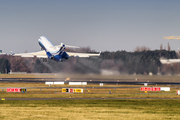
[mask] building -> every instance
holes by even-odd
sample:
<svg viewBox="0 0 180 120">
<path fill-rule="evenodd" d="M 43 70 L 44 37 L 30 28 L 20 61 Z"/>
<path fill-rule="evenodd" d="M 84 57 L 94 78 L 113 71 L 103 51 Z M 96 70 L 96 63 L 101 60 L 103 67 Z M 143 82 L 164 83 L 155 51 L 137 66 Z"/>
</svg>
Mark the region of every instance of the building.
<svg viewBox="0 0 180 120">
<path fill-rule="evenodd" d="M 160 62 L 163 64 L 167 64 L 180 63 L 180 59 L 160 59 Z"/>
<path fill-rule="evenodd" d="M 8 55 L 6 53 L 2 53 L 2 50 L 0 50 L 0 55 Z"/>
</svg>

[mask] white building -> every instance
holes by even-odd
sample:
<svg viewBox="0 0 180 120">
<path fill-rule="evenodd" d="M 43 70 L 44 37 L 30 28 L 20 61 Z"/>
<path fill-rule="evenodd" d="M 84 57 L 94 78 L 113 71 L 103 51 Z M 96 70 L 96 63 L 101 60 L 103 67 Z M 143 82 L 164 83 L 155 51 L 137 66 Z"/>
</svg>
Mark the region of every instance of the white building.
<svg viewBox="0 0 180 120">
<path fill-rule="evenodd" d="M 6 53 L 2 53 L 2 50 L 0 50 L 0 55 L 8 55 Z"/>
</svg>

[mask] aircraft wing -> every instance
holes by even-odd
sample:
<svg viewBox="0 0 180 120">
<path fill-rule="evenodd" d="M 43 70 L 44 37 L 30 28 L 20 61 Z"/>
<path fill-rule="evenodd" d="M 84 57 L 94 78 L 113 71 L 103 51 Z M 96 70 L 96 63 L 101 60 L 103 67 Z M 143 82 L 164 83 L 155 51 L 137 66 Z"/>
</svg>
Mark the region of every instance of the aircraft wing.
<svg viewBox="0 0 180 120">
<path fill-rule="evenodd" d="M 99 54 L 95 54 L 85 53 L 79 53 L 69 52 L 65 52 L 71 57 L 85 57 L 96 56 L 100 56 L 101 51 Z"/>
<path fill-rule="evenodd" d="M 44 58 L 48 58 L 45 51 L 44 50 L 42 51 L 34 52 L 30 53 L 26 53 L 14 54 L 12 55 L 15 56 L 28 57 L 33 57 Z"/>
<path fill-rule="evenodd" d="M 48 58 L 45 51 L 44 50 L 42 51 L 29 53 L 25 53 L 13 54 L 13 56 L 29 57 L 31 57 L 44 58 Z M 71 57 L 85 57 L 96 56 L 100 56 L 100 52 L 99 54 L 85 53 L 81 53 L 69 52 L 65 52 Z"/>
</svg>

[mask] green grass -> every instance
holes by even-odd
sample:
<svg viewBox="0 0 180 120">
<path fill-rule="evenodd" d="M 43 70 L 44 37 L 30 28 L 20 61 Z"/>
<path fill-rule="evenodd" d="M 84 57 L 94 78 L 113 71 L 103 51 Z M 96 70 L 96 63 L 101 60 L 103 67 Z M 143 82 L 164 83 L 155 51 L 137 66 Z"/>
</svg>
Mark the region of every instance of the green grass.
<svg viewBox="0 0 180 120">
<path fill-rule="evenodd" d="M 114 119 L 131 120 L 139 120 L 143 119 L 150 120 L 159 119 L 157 120 L 172 119 L 180 119 L 179 113 L 180 109 L 180 100 L 162 100 L 158 99 L 154 100 L 146 99 L 148 100 L 110 100 L 105 99 L 101 100 L 38 100 L 36 101 L 32 100 L 26 101 L 0 100 L 0 119 L 30 120 L 34 119 L 35 120 L 60 120 L 58 119 L 67 120 L 72 120 L 70 119 L 79 120 L 85 120 L 96 119 L 103 120 L 101 119 L 110 120 Z M 68 97 L 75 98 L 118 98 L 122 97 L 127 98 L 180 98 L 180 96 L 176 95 L 176 90 L 179 90 L 179 88 L 171 88 L 171 92 L 148 92 L 148 94 L 141 92 L 139 88 L 116 88 L 116 90 L 113 88 L 99 88 L 101 89 L 93 88 L 89 88 L 85 90 L 83 94 L 76 94 L 62 93 L 60 88 L 56 87 L 73 87 L 77 87 L 77 86 L 61 85 L 56 86 L 52 85 L 51 87 L 42 89 L 27 89 L 27 93 L 6 93 L 5 90 L 3 92 L 0 88 L 0 98 L 37 98 L 70 98 Z M 135 78 L 148 80 L 171 81 L 179 81 L 180 77 L 176 76 L 142 76 L 138 75 L 134 76 L 133 75 L 129 76 L 124 75 L 118 76 L 111 76 L 89 75 L 51 75 L 33 75 L 29 74 L 27 75 L 0 75 L 0 78 L 5 77 L 18 77 L 22 78 L 31 77 L 57 77 L 61 78 L 66 77 L 82 78 L 113 79 L 135 79 Z M 49 87 L 43 83 L 42 83 L 0 83 L 0 87 Z M 102 87 L 140 87 L 142 86 L 136 85 L 105 85 Z M 99 85 L 89 85 L 85 86 L 78 86 L 80 88 L 83 87 L 99 87 Z M 178 86 L 167 86 L 170 87 L 180 87 Z M 108 94 L 110 90 L 112 94 Z M 92 91 L 89 94 L 88 90 Z M 159 85 L 154 87 L 160 87 Z M 162 87 L 167 87 L 166 85 Z"/>
<path fill-rule="evenodd" d="M 180 109 L 180 101 L 178 100 L 49 100 L 51 101 L 45 100 L 41 100 L 37 101 L 0 101 L 0 118 L 5 119 L 60 119 L 73 119 L 77 120 L 92 119 L 130 119 L 128 120 L 135 119 L 161 119 L 180 119 L 179 113 Z"/>
<path fill-rule="evenodd" d="M 58 98 L 60 97 L 65 98 L 69 98 L 70 96 L 74 98 L 86 98 L 84 97 L 91 98 L 110 98 L 114 97 L 117 98 L 121 97 L 142 98 L 140 97 L 147 98 L 151 97 L 156 98 L 180 98 L 180 96 L 176 95 L 176 90 L 179 90 L 179 88 L 171 88 L 171 91 L 166 92 L 162 91 L 158 92 L 148 92 L 148 94 L 147 94 L 142 91 L 140 91 L 140 88 L 141 86 L 135 85 L 106 85 L 102 87 L 108 87 L 106 88 L 102 88 L 100 86 L 96 85 L 79 86 L 59 85 L 52 85 L 50 88 L 49 86 L 44 84 L 45 83 L 0 83 L 0 87 L 14 87 L 18 88 L 19 87 L 41 87 L 39 88 L 27 88 L 27 92 L 25 93 L 8 93 L 7 94 L 6 89 L 0 89 L 0 98 L 52 98 Z M 83 91 L 84 93 L 75 94 L 71 93 L 62 93 L 62 88 L 58 88 L 58 87 L 69 88 L 77 87 L 81 88 L 82 87 L 92 87 L 90 88 L 83 88 Z M 125 87 L 139 87 L 139 88 L 123 88 Z M 117 89 L 111 88 L 107 88 L 109 87 L 117 87 L 115 88 Z M 178 86 L 170 86 L 173 87 L 180 87 Z M 92 88 L 94 87 L 99 87 L 101 88 Z M 111 91 L 111 94 L 109 94 L 109 91 Z M 157 87 L 161 87 L 159 86 L 154 86 Z M 121 88 L 117 88 L 118 87 L 123 87 Z M 43 87 L 48 87 L 46 88 Z M 89 91 L 90 89 L 90 93 Z"/>
</svg>

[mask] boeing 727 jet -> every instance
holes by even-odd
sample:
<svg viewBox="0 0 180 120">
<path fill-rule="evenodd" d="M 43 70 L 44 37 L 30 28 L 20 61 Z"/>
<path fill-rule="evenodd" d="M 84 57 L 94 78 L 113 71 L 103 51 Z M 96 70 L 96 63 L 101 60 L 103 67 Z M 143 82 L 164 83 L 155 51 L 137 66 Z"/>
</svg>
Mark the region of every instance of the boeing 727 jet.
<svg viewBox="0 0 180 120">
<path fill-rule="evenodd" d="M 51 43 L 49 39 L 44 36 L 41 36 L 38 40 L 39 45 L 40 45 L 43 50 L 41 51 L 29 53 L 13 54 L 13 56 L 29 57 L 46 58 L 61 62 L 68 59 L 70 57 L 85 57 L 96 56 L 100 56 L 100 53 L 98 54 L 80 53 L 68 52 L 66 52 L 64 51 L 66 47 L 68 47 L 79 48 L 74 46 L 64 45 L 62 42 L 61 45 L 56 45 L 56 46 Z"/>
</svg>

